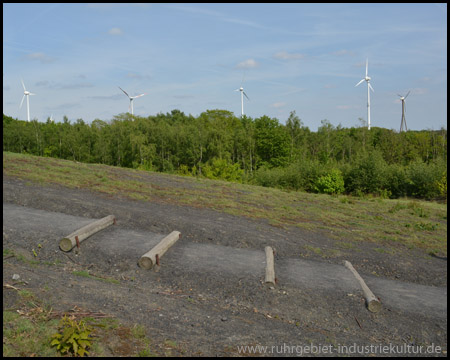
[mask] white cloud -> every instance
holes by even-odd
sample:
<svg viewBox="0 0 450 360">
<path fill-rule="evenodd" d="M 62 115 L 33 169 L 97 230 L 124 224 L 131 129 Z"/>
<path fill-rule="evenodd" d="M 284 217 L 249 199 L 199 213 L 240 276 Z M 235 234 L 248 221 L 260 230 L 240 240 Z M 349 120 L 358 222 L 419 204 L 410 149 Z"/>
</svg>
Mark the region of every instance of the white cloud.
<svg viewBox="0 0 450 360">
<path fill-rule="evenodd" d="M 217 11 L 201 8 L 192 5 L 186 6 L 178 4 L 167 4 L 166 7 L 176 10 L 197 14 L 200 14 L 210 16 L 222 17 L 224 15 L 223 14 Z"/>
<path fill-rule="evenodd" d="M 50 63 L 54 61 L 54 59 L 53 58 L 48 56 L 41 52 L 35 52 L 27 55 L 27 58 L 31 60 L 37 60 L 43 63 Z"/>
<path fill-rule="evenodd" d="M 331 54 L 333 55 L 340 56 L 351 55 L 349 56 L 353 56 L 356 54 L 352 51 L 351 51 L 345 49 L 341 49 L 343 50 L 336 51 Z"/>
<path fill-rule="evenodd" d="M 304 58 L 304 55 L 299 53 L 289 53 L 285 51 L 281 51 L 283 52 L 278 52 L 273 55 L 274 58 L 282 60 L 295 60 Z"/>
<path fill-rule="evenodd" d="M 126 7 L 124 6 L 131 7 L 139 7 L 144 8 L 152 6 L 150 5 L 152 4 L 144 3 L 90 3 L 85 5 L 89 8 L 96 9 L 101 9 L 99 10 L 105 9 L 109 10 L 110 9 L 114 9 L 120 7 Z"/>
<path fill-rule="evenodd" d="M 56 110 L 65 110 L 69 108 L 80 108 L 82 107 L 81 103 L 77 102 L 67 102 L 69 103 L 65 103 L 52 107 Z"/>
<path fill-rule="evenodd" d="M 112 35 L 122 35 L 123 32 L 122 31 L 120 28 L 114 27 L 113 29 L 112 27 L 109 31 L 109 34 Z"/>
<path fill-rule="evenodd" d="M 227 22 L 230 22 L 238 24 L 252 27 L 256 28 L 265 29 L 265 27 L 258 24 L 254 22 L 240 19 L 234 18 L 224 18 L 223 20 Z"/>
<path fill-rule="evenodd" d="M 83 83 L 76 83 L 61 85 L 60 86 L 61 89 L 76 89 L 87 88 L 91 88 L 95 86 L 91 83 L 85 82 Z"/>
<path fill-rule="evenodd" d="M 428 93 L 428 89 L 426 88 L 415 88 L 411 90 L 411 94 L 417 95 L 421 95 L 426 94 Z"/>
<path fill-rule="evenodd" d="M 285 106 L 288 104 L 285 102 L 277 102 L 270 105 L 273 107 L 278 108 L 280 108 Z"/>
<path fill-rule="evenodd" d="M 239 69 L 248 69 L 257 67 L 259 65 L 256 61 L 252 59 L 248 59 L 236 65 L 236 68 Z"/>
</svg>

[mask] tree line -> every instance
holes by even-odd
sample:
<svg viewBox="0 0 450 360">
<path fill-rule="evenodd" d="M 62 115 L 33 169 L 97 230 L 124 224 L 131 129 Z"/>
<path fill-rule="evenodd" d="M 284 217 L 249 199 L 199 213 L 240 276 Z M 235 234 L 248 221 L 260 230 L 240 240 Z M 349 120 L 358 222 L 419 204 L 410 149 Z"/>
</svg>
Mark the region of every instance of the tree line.
<svg viewBox="0 0 450 360">
<path fill-rule="evenodd" d="M 3 150 L 91 163 L 99 163 L 108 165 L 243 182 L 286 189 L 335 194 L 344 193 L 357 195 L 372 194 L 393 198 L 408 196 L 430 199 L 446 197 L 447 171 L 447 129 L 399 132 L 373 126 L 369 131 L 365 126 L 346 128 L 333 126 L 328 120 L 322 120 L 317 132 L 310 131 L 293 110 L 284 125 L 278 119 L 264 116 L 255 119 L 245 116 L 241 118 L 226 110 L 208 110 L 195 117 L 174 109 L 169 113 L 143 117 L 128 114 L 118 114 L 108 121 L 96 119 L 89 124 L 81 118 L 72 123 L 65 116 L 62 122 L 54 123 L 49 119 L 44 123 L 35 120 L 28 122 L 3 115 Z"/>
</svg>

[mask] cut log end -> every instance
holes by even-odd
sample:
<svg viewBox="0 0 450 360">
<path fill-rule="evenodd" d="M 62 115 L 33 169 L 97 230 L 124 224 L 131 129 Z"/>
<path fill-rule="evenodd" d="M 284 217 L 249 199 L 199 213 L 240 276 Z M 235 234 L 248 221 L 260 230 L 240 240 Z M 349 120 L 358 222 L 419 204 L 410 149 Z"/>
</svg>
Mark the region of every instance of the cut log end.
<svg viewBox="0 0 450 360">
<path fill-rule="evenodd" d="M 344 265 L 353 273 L 355 277 L 359 282 L 362 289 L 365 297 L 368 310 L 375 313 L 381 310 L 381 305 L 380 301 L 379 301 L 368 287 L 362 278 L 358 273 L 353 267 L 351 263 L 347 261 L 344 261 Z"/>
<path fill-rule="evenodd" d="M 369 302 L 368 301 L 367 306 L 368 310 L 374 313 L 379 312 L 381 309 L 381 303 L 377 300 L 373 300 Z"/>
<path fill-rule="evenodd" d="M 66 238 L 61 239 L 59 246 L 62 251 L 69 252 L 73 247 L 73 245 L 71 239 L 70 239 L 66 237 Z"/>
<path fill-rule="evenodd" d="M 139 266 L 145 269 L 150 269 L 156 265 L 160 266 L 159 265 L 161 258 L 170 247 L 175 244 L 177 240 L 181 237 L 181 233 L 178 231 L 174 231 L 168 235 L 164 238 L 153 248 L 142 256 L 138 262 Z"/>
<path fill-rule="evenodd" d="M 265 284 L 265 287 L 270 289 L 271 288 L 275 288 L 276 285 L 275 282 L 271 281 L 267 281 L 267 279 L 264 284 Z"/>
<path fill-rule="evenodd" d="M 66 252 L 70 251 L 75 245 L 80 246 L 80 243 L 92 235 L 105 228 L 113 224 L 115 218 L 112 214 L 101 219 L 95 221 L 77 230 L 69 235 L 65 236 L 60 242 L 60 249 Z"/>
<path fill-rule="evenodd" d="M 138 265 L 142 268 L 147 269 L 147 270 L 152 268 L 154 264 L 153 263 L 152 259 L 148 258 L 150 257 L 142 256 L 139 260 Z"/>
</svg>

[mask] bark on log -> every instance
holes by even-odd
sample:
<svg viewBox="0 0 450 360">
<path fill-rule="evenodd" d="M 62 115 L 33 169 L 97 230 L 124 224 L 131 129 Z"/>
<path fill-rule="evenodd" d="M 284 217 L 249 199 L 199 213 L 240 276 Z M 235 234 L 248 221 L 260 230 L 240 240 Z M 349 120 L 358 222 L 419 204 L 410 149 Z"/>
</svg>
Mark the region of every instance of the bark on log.
<svg viewBox="0 0 450 360">
<path fill-rule="evenodd" d="M 344 261 L 345 266 L 351 271 L 359 282 L 364 293 L 368 310 L 372 312 L 377 312 L 381 309 L 381 305 L 380 301 L 379 301 L 368 287 L 364 281 L 361 277 L 353 267 L 351 263 L 347 261 Z"/>
<path fill-rule="evenodd" d="M 269 246 L 265 246 L 266 262 L 265 284 L 268 286 L 275 286 L 275 281 L 274 262 L 274 258 L 273 249 Z"/>
<path fill-rule="evenodd" d="M 77 243 L 77 238 L 79 243 L 80 243 L 90 236 L 99 231 L 111 225 L 115 222 L 115 218 L 112 214 L 101 219 L 95 221 L 79 229 L 67 236 L 60 240 L 60 244 L 59 245 L 60 249 L 66 252 L 70 251 Z"/>
<path fill-rule="evenodd" d="M 139 259 L 138 263 L 141 268 L 147 269 L 151 269 L 157 263 L 156 256 L 158 256 L 158 262 L 159 262 L 164 253 L 181 237 L 181 233 L 178 231 L 174 231 L 160 241 L 156 246 L 146 253 Z"/>
</svg>

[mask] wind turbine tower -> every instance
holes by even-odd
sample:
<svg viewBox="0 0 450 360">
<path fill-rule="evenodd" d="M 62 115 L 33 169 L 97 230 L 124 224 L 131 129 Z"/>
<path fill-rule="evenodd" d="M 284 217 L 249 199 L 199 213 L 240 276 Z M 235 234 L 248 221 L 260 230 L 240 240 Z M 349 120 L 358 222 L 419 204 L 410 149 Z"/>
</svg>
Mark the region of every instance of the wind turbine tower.
<svg viewBox="0 0 450 360">
<path fill-rule="evenodd" d="M 243 87 L 243 83 L 245 75 L 245 71 L 242 79 L 240 88 L 235 90 L 236 91 L 240 91 L 241 93 L 241 117 L 245 116 L 244 115 L 244 110 L 243 101 L 244 101 L 243 97 L 245 94 L 245 97 L 249 100 L 250 100 L 247 95 L 244 91 Z"/>
<path fill-rule="evenodd" d="M 135 114 L 133 112 L 133 101 L 136 97 L 137 98 L 141 97 L 147 94 L 143 93 L 145 94 L 142 94 L 135 96 L 132 97 L 128 95 L 128 93 L 123 90 L 123 89 L 119 87 L 119 89 L 121 89 L 129 99 L 130 101 L 129 110 L 129 112 L 131 107 L 131 115 Z"/>
<path fill-rule="evenodd" d="M 241 93 L 241 117 L 244 116 L 244 95 L 249 100 L 250 100 L 245 92 L 243 87 L 242 86 L 238 89 L 234 90 L 235 91 L 240 91 Z"/>
<path fill-rule="evenodd" d="M 244 114 L 243 99 L 244 94 L 245 96 L 249 101 L 249 99 L 245 92 L 244 91 L 243 87 L 241 86 L 240 88 L 235 90 L 236 91 L 240 91 L 241 93 L 241 116 L 242 118 Z"/>
<path fill-rule="evenodd" d="M 401 121 L 400 132 L 405 131 L 407 131 L 406 121 L 405 114 L 406 109 L 405 102 L 406 97 L 409 95 L 410 91 L 404 96 L 397 94 L 402 102 L 402 116 Z"/>
<path fill-rule="evenodd" d="M 355 87 L 359 85 L 364 81 L 368 82 L 367 83 L 367 116 L 368 126 L 368 130 L 370 130 L 370 90 L 374 91 L 370 83 L 371 78 L 368 75 L 368 58 L 366 61 L 366 73 L 365 78 L 364 78 L 355 85 Z"/>
<path fill-rule="evenodd" d="M 30 117 L 29 100 L 29 96 L 31 95 L 35 95 L 35 94 L 30 92 L 26 90 L 26 88 L 22 79 L 21 78 L 21 82 L 23 86 L 24 91 L 24 95 L 23 95 L 21 103 L 19 108 L 21 108 L 23 104 L 25 97 L 27 98 L 27 120 L 28 122 L 30 121 Z"/>
</svg>

